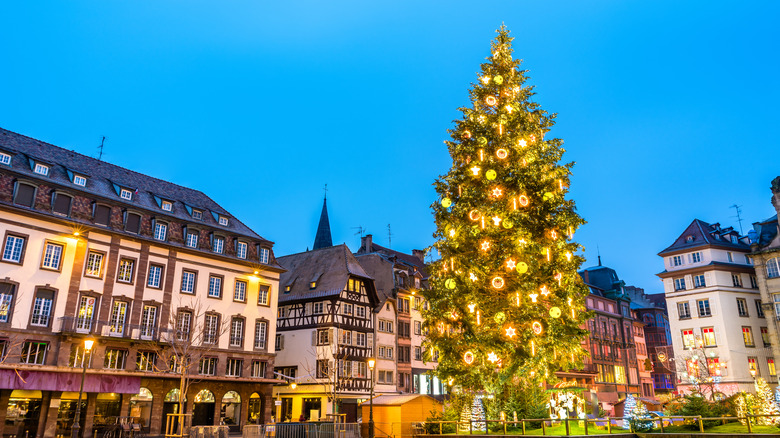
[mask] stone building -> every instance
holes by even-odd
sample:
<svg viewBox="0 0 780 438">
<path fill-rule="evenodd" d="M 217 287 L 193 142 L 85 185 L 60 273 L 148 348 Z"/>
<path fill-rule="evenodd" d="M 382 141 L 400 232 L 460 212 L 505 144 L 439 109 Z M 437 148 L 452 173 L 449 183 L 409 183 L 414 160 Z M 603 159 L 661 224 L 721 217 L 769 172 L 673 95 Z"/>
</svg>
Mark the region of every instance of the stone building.
<svg viewBox="0 0 780 438">
<path fill-rule="evenodd" d="M 259 236 L 202 192 L 150 177 L 0 128 L 0 230 L 3 236 L 0 264 L 0 421 L 4 436 L 69 436 L 78 399 L 82 366 L 86 367 L 81 417 L 83 436 L 89 437 L 120 417 L 133 416 L 148 433 L 159 434 L 165 426 L 165 414 L 177 410 L 181 371 L 191 385 L 184 406 L 194 425 L 228 424 L 238 429 L 247 422 L 263 422 L 270 418 L 274 351 L 267 341 L 275 332 L 276 296 L 281 268 L 275 263 L 271 242 Z M 173 345 L 186 345 L 190 361 L 170 357 Z M 89 337 L 96 341 L 90 353 L 85 355 L 84 342 Z"/>
</svg>

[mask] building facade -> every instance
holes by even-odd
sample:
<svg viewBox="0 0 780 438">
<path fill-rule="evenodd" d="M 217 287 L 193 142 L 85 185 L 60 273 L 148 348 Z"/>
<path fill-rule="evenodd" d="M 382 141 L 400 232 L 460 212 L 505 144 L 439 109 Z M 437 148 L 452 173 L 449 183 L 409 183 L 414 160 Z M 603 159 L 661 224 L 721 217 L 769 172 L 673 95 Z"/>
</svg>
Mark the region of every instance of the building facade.
<svg viewBox="0 0 780 438">
<path fill-rule="evenodd" d="M 203 193 L 137 173 L 0 128 L 0 228 L 4 236 L 0 264 L 0 345 L 3 351 L 0 367 L 0 422 L 4 435 L 51 437 L 70 434 L 79 393 L 82 367 L 86 368 L 81 416 L 82 435 L 88 437 L 123 416 L 134 417 L 148 433 L 163 432 L 167 413 L 177 411 L 181 382 L 185 380 L 185 410 L 194 425 L 228 424 L 237 429 L 248 422 L 263 422 L 270 418 L 274 351 L 267 341 L 275 332 L 276 295 L 281 268 L 275 263 L 271 242 L 259 236 Z M 83 345 L 86 338 L 96 341 L 88 354 Z"/>
<path fill-rule="evenodd" d="M 750 249 L 747 240 L 731 227 L 724 228 L 717 224 L 710 224 L 697 219 L 693 221 L 671 245 L 658 254 L 663 258 L 665 270 L 657 275 L 663 280 L 670 321 L 678 391 L 685 393 L 696 391 L 718 398 L 728 396 L 736 392 L 753 390 L 753 376 L 761 376 L 771 383 L 777 383 L 768 331 L 768 322 L 763 309 L 754 269 L 748 256 Z"/>
</svg>

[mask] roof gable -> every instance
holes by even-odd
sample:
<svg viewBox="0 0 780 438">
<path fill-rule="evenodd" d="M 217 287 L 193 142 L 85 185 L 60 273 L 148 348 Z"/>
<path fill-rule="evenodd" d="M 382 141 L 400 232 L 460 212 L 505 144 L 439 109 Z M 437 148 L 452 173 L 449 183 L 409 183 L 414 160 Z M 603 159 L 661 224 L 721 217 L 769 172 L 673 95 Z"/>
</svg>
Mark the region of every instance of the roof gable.
<svg viewBox="0 0 780 438">
<path fill-rule="evenodd" d="M 674 243 L 657 254 L 662 256 L 667 253 L 677 251 L 704 247 L 710 245 L 715 245 L 729 247 L 745 251 L 749 251 L 749 246 L 739 239 L 739 234 L 731 227 L 725 228 L 721 228 L 719 223 L 711 224 L 695 218 L 692 222 L 674 242 Z M 730 236 L 737 236 L 737 243 L 732 242 Z"/>
</svg>

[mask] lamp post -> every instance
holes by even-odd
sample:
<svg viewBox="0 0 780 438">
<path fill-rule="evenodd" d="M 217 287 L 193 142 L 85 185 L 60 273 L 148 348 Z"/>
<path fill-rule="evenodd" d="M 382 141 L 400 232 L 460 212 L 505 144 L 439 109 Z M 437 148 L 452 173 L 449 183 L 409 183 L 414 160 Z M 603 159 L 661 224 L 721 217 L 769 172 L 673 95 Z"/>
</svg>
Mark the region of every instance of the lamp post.
<svg viewBox="0 0 780 438">
<path fill-rule="evenodd" d="M 79 438 L 80 426 L 81 404 L 86 370 L 87 368 L 87 355 L 90 353 L 95 341 L 91 338 L 84 339 L 84 352 L 82 358 L 82 373 L 79 394 L 74 421 L 72 428 L 72 438 Z"/>
<path fill-rule="evenodd" d="M 368 366 L 370 374 L 370 392 L 369 425 L 369 438 L 374 438 L 374 431 L 373 408 L 374 382 L 374 372 L 375 362 L 376 362 L 374 358 L 368 358 Z"/>
</svg>

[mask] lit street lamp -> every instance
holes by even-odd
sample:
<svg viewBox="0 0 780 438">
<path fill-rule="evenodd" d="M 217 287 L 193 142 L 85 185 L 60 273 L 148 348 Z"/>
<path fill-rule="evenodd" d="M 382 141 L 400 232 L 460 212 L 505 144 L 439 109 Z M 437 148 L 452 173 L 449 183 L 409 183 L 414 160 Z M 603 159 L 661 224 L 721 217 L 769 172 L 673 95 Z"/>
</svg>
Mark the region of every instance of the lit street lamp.
<svg viewBox="0 0 780 438">
<path fill-rule="evenodd" d="M 374 438 L 374 431 L 373 408 L 374 382 L 374 372 L 375 362 L 376 362 L 374 358 L 368 358 L 368 366 L 370 373 L 370 397 L 369 420 L 369 438 Z"/>
<path fill-rule="evenodd" d="M 85 376 L 87 365 L 87 355 L 90 353 L 95 341 L 91 338 L 84 339 L 84 351 L 82 357 L 82 373 L 79 393 L 74 422 L 72 428 L 72 438 L 78 438 L 79 436 L 80 425 L 81 403 L 83 391 Z"/>
</svg>

